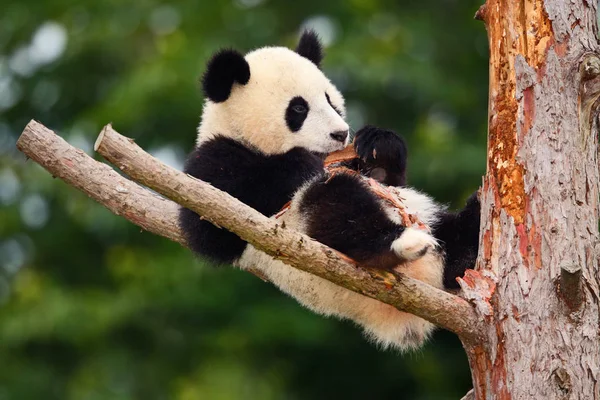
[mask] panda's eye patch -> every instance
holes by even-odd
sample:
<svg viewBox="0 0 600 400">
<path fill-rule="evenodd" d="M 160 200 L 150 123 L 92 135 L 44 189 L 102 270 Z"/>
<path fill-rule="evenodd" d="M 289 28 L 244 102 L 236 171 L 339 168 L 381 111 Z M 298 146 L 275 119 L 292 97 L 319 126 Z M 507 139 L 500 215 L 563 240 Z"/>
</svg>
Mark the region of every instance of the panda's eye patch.
<svg viewBox="0 0 600 400">
<path fill-rule="evenodd" d="M 296 132 L 300 130 L 302 126 L 308 115 L 310 109 L 308 104 L 306 100 L 300 96 L 295 96 L 297 97 L 292 98 L 288 104 L 285 114 L 286 123 L 289 128 L 292 132 Z"/>
<path fill-rule="evenodd" d="M 303 114 L 308 112 L 307 108 L 305 106 L 301 105 L 294 105 L 292 108 L 293 111 L 299 114 Z"/>
</svg>

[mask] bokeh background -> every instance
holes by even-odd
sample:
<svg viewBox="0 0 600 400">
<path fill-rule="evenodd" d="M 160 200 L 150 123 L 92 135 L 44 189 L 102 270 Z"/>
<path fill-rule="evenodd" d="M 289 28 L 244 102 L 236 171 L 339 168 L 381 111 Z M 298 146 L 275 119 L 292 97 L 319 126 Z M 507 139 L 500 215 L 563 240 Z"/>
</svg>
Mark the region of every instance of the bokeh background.
<svg viewBox="0 0 600 400">
<path fill-rule="evenodd" d="M 350 123 L 355 130 L 366 122 L 399 131 L 409 142 L 409 182 L 456 208 L 479 186 L 484 171 L 487 109 L 487 41 L 484 25 L 472 18 L 482 0 L 306 0 L 299 2 L 276 0 L 182 0 L 167 2 L 156 0 L 3 0 L 0 12 L 0 399 L 330 399 L 334 398 L 459 399 L 471 386 L 469 368 L 459 341 L 451 333 L 440 331 L 420 352 L 405 354 L 381 351 L 366 341 L 354 325 L 314 315 L 254 276 L 234 269 L 215 269 L 177 245 L 143 231 L 111 213 L 25 159 L 15 150 L 16 139 L 30 118 L 39 120 L 90 154 L 98 131 L 108 122 L 167 163 L 181 167 L 185 154 L 193 145 L 203 99 L 197 82 L 211 53 L 224 45 L 246 51 L 264 45 L 295 46 L 301 27 L 314 27 L 328 46 L 323 69 L 346 96 Z"/>
</svg>

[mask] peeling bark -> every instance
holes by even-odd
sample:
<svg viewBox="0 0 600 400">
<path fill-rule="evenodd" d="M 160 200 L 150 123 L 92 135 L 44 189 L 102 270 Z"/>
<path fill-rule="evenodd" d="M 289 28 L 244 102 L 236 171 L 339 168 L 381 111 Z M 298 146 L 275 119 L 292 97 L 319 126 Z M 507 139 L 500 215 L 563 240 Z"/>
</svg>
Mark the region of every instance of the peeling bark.
<svg viewBox="0 0 600 400">
<path fill-rule="evenodd" d="M 493 311 L 486 334 L 488 339 L 485 344 L 465 345 L 471 365 L 476 399 L 598 399 L 600 371 L 599 341 L 598 258 L 595 249 L 598 242 L 599 205 L 598 142 L 596 124 L 597 102 L 600 91 L 600 59 L 595 55 L 598 51 L 596 12 L 597 4 L 591 1 L 567 2 L 560 0 L 488 0 L 476 15 L 486 23 L 490 47 L 490 86 L 487 172 L 482 189 L 482 227 L 478 271 L 496 282 L 488 303 Z M 484 317 L 483 306 L 476 309 Z"/>
</svg>

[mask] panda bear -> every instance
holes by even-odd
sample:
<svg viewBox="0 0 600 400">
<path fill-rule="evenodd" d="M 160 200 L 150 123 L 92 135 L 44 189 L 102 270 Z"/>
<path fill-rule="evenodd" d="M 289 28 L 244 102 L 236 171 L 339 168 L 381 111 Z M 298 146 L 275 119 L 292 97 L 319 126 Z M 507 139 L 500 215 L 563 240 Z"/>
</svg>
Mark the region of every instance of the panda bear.
<svg viewBox="0 0 600 400">
<path fill-rule="evenodd" d="M 345 147 L 349 142 L 349 127 L 345 119 L 344 98 L 319 68 L 324 54 L 315 32 L 305 30 L 295 51 L 281 47 L 263 47 L 244 55 L 232 49 L 221 50 L 210 59 L 202 79 L 205 101 L 196 145 L 186 161 L 185 172 L 226 192 L 265 215 L 273 218 L 288 202 L 290 207 L 279 218 L 286 227 L 297 230 L 350 257 L 364 267 L 398 271 L 439 288 L 457 288 L 456 278 L 473 265 L 477 252 L 479 229 L 479 203 L 474 195 L 461 212 L 451 213 L 424 194 L 406 186 L 406 146 L 402 138 L 392 131 L 367 126 L 356 133 L 354 144 L 363 174 L 396 188 L 406 209 L 431 228 L 431 232 L 402 224 L 397 212 L 373 194 L 363 178 L 349 174 L 328 174 L 324 168 L 324 159 L 327 154 Z M 323 315 L 352 320 L 363 328 L 367 336 L 382 347 L 406 350 L 419 348 L 435 328 L 432 323 L 287 265 L 254 248 L 232 233 L 214 226 L 190 210 L 181 208 L 179 221 L 190 248 L 197 254 L 220 264 L 233 264 L 243 269 L 252 268 L 260 270 L 272 283 L 310 309 Z"/>
</svg>

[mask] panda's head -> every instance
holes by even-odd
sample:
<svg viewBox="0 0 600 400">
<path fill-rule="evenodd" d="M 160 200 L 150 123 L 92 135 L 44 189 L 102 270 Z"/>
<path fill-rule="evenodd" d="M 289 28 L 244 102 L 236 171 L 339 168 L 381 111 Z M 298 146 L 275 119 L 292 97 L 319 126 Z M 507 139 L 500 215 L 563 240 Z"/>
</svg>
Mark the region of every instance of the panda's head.
<svg viewBox="0 0 600 400">
<path fill-rule="evenodd" d="M 203 89 L 207 100 L 204 109 L 198 137 L 199 144 L 217 135 L 232 137 L 248 143 L 268 154 L 283 153 L 295 147 L 300 147 L 316 153 L 328 153 L 343 148 L 348 142 L 348 125 L 345 121 L 344 98 L 319 68 L 322 57 L 322 47 L 315 33 L 307 30 L 302 36 L 296 51 L 281 47 L 265 47 L 252 51 L 245 56 L 234 50 L 222 50 L 216 53 L 209 62 L 202 80 Z"/>
</svg>

